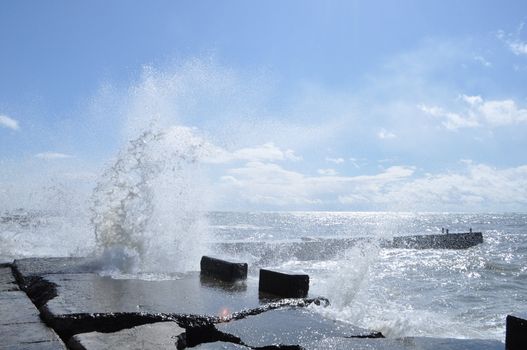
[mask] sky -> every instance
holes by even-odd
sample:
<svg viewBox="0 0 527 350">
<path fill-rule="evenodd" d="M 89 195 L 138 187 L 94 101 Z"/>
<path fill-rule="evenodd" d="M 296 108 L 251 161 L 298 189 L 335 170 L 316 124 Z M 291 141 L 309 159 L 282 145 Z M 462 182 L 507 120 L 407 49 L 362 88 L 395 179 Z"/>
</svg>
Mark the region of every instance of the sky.
<svg viewBox="0 0 527 350">
<path fill-rule="evenodd" d="M 34 205 L 42 192 L 60 198 L 64 191 L 87 197 L 103 174 L 135 138 L 147 130 L 173 130 L 182 140 L 199 141 L 208 151 L 201 161 L 212 210 L 298 210 L 507 212 L 527 210 L 527 7 L 525 1 L 143 1 L 4 1 L 0 2 L 0 202 L 3 208 Z"/>
</svg>

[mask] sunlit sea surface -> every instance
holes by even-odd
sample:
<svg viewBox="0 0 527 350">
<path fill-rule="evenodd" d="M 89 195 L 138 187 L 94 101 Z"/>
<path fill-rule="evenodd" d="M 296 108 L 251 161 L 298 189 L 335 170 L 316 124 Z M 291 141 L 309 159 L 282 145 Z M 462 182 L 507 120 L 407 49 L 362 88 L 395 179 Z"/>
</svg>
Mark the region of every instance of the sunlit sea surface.
<svg viewBox="0 0 527 350">
<path fill-rule="evenodd" d="M 452 232 L 483 231 L 484 243 L 466 250 L 425 250 L 380 248 L 376 241 L 360 244 L 332 258 L 306 261 L 298 261 L 294 258 L 283 257 L 266 265 L 296 271 L 302 271 L 309 274 L 312 294 L 328 296 L 332 304 L 327 308 L 313 307 L 326 316 L 381 331 L 387 336 L 421 336 L 492 339 L 504 340 L 506 314 L 527 310 L 527 214 L 482 214 L 355 212 L 252 212 L 248 213 L 228 212 L 211 212 L 206 215 L 210 241 L 195 243 L 212 247 L 218 242 L 259 242 L 299 240 L 306 237 L 370 237 L 384 239 L 404 235 L 440 233 L 443 226 Z M 6 261 L 19 257 L 36 256 L 79 256 L 93 254 L 95 243 L 88 216 L 65 217 L 49 212 L 26 212 L 21 210 L 0 215 L 0 259 Z M 241 258 L 258 265 L 258 256 L 245 253 Z M 175 234 L 175 239 L 193 239 L 180 232 Z M 250 278 L 257 278 L 257 268 L 252 268 Z"/>
</svg>

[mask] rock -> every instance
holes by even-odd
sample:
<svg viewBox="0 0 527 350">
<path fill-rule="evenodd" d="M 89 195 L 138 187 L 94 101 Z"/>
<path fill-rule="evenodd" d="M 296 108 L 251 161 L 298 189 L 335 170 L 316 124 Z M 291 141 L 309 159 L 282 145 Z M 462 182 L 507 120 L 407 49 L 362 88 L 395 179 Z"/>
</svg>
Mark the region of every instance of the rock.
<svg viewBox="0 0 527 350">
<path fill-rule="evenodd" d="M 503 350 L 503 343 L 495 340 L 467 339 L 438 338 L 420 337 L 413 337 L 394 339 L 363 339 L 334 337 L 330 337 L 321 340 L 314 344 L 305 347 L 305 350 L 325 350 L 329 349 L 334 350 L 430 350 Z"/>
<path fill-rule="evenodd" d="M 309 289 L 309 276 L 304 274 L 292 274 L 281 272 L 264 269 L 260 269 L 259 280 L 259 292 L 267 293 L 281 297 L 290 298 L 302 298 L 307 296 Z"/>
<path fill-rule="evenodd" d="M 200 263 L 201 273 L 205 275 L 215 277 L 221 280 L 226 281 L 230 281 L 243 280 L 247 278 L 248 267 L 247 263 L 233 262 L 228 261 L 206 256 L 203 256 Z"/>
<path fill-rule="evenodd" d="M 506 319 L 506 339 L 505 341 L 507 350 L 518 350 L 527 348 L 527 313 L 518 313 L 516 314 L 508 315 Z"/>
<path fill-rule="evenodd" d="M 285 308 L 268 311 L 254 316 L 250 316 L 240 320 L 217 324 L 216 327 L 219 331 L 239 339 L 241 344 L 253 347 L 276 346 L 294 346 L 309 347 L 327 337 L 382 337 L 382 333 L 374 332 L 345 323 L 328 319 L 310 310 L 301 308 Z"/>
<path fill-rule="evenodd" d="M 69 348 L 73 350 L 109 350 L 132 349 L 171 350 L 184 347 L 184 334 L 185 330 L 173 322 L 161 322 L 131 328 L 112 333 L 104 333 L 94 332 L 79 334 L 72 337 L 68 343 Z"/>
</svg>

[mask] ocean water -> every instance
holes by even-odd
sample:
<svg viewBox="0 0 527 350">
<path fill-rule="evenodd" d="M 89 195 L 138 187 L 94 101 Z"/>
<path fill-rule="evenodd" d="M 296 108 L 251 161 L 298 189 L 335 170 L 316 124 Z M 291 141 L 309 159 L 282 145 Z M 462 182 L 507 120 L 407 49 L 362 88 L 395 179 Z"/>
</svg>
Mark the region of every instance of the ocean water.
<svg viewBox="0 0 527 350">
<path fill-rule="evenodd" d="M 150 248 L 148 242 L 158 230 L 142 235 L 134 231 L 132 244 L 119 249 L 119 241 L 103 249 L 94 232 L 93 215 L 69 214 L 45 211 L 25 211 L 21 209 L 0 214 L 0 256 L 2 260 L 31 256 L 78 256 L 110 253 L 109 264 L 116 268 L 123 268 L 110 260 L 139 245 L 145 251 L 128 255 L 124 261 L 135 268 L 125 268 L 128 277 L 142 278 L 145 272 L 163 274 L 170 265 L 180 271 L 197 269 L 201 253 L 224 254 L 217 247 L 219 242 L 285 242 L 327 237 L 337 238 L 364 237 L 373 238 L 334 256 L 317 258 L 305 261 L 286 254 L 279 255 L 272 261 L 262 259 L 263 250 L 241 251 L 236 257 L 251 263 L 250 278 L 257 279 L 257 268 L 263 266 L 306 272 L 311 276 L 311 293 L 327 296 L 332 304 L 327 308 L 313 307 L 325 316 L 381 331 L 388 337 L 419 336 L 495 339 L 504 341 L 505 318 L 508 313 L 525 310 L 527 303 L 527 214 L 461 214 L 439 213 L 352 212 L 208 212 L 197 218 L 195 213 L 185 219 L 172 234 L 164 233 Z M 380 248 L 377 241 L 398 235 L 439 233 L 442 227 L 450 228 L 450 232 L 483 231 L 484 243 L 466 250 L 425 250 Z M 170 250 L 178 251 L 187 250 L 185 255 L 169 254 Z M 120 232 L 123 243 L 128 239 L 125 232 Z M 157 243 L 165 245 L 163 250 L 157 250 Z M 203 230 L 195 240 L 193 233 Z M 168 264 L 183 258 L 184 262 Z"/>
</svg>

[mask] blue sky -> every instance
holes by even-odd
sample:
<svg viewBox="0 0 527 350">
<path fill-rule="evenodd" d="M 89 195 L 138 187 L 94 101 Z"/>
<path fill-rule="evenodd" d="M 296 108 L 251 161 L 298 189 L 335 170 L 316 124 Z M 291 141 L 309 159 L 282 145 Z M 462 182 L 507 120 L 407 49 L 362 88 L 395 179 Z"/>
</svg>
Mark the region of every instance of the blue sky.
<svg viewBox="0 0 527 350">
<path fill-rule="evenodd" d="M 106 1 L 3 1 L 0 7 L 0 198 L 4 205 L 28 205 L 42 189 L 60 186 L 87 194 L 126 143 L 148 128 L 180 127 L 174 131 L 188 138 L 188 130 L 210 149 L 203 161 L 213 209 L 333 210 L 527 211 L 527 27 L 527 5 L 522 1 L 260 1 L 156 1 L 152 2 Z"/>
</svg>

